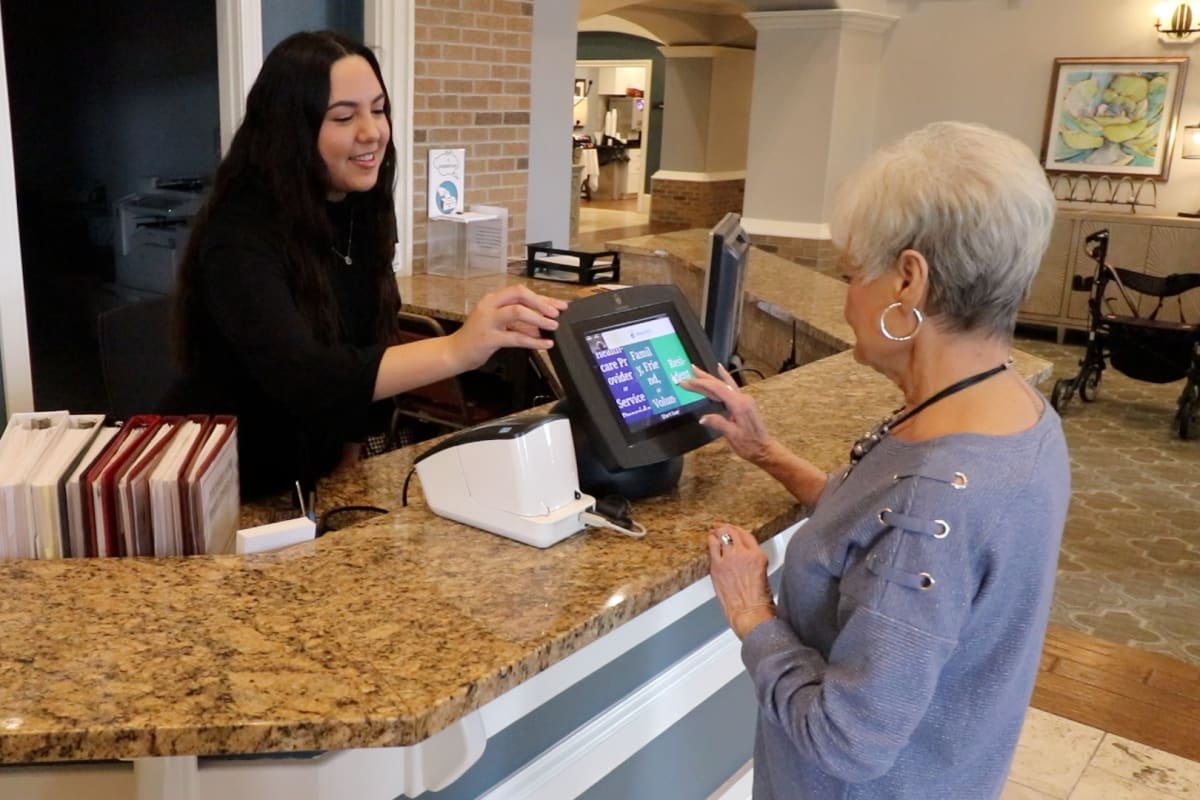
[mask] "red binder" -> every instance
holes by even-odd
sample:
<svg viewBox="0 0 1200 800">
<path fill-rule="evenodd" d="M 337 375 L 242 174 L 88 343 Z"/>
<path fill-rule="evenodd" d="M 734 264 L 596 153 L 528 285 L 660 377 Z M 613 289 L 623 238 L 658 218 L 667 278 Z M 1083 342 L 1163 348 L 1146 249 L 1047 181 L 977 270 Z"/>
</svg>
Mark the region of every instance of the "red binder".
<svg viewBox="0 0 1200 800">
<path fill-rule="evenodd" d="M 150 556 L 154 555 L 147 482 L 149 474 L 178 430 L 184 418 L 179 416 L 164 416 L 145 436 L 145 443 L 136 456 L 128 459 L 112 473 L 114 490 L 116 533 L 122 555 L 130 556 Z"/>
<path fill-rule="evenodd" d="M 117 533 L 114 481 L 115 472 L 136 456 L 149 440 L 149 435 L 162 419 L 157 415 L 137 415 L 129 419 L 104 452 L 87 471 L 85 480 L 88 515 L 92 521 L 88 542 L 88 556 L 111 556 L 122 555 L 123 548 Z"/>
</svg>

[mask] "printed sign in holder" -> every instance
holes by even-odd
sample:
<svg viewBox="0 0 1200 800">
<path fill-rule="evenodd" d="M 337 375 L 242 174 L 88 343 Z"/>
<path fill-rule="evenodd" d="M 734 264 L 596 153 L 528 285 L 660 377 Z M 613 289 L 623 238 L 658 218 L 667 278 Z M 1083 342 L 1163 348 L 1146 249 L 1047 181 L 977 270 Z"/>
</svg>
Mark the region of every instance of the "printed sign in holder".
<svg viewBox="0 0 1200 800">
<path fill-rule="evenodd" d="M 428 159 L 428 218 L 426 273 L 461 278 L 503 272 L 507 264 L 507 211 L 504 207 L 473 205 L 468 211 L 465 201 L 465 149 L 430 149 Z"/>
</svg>

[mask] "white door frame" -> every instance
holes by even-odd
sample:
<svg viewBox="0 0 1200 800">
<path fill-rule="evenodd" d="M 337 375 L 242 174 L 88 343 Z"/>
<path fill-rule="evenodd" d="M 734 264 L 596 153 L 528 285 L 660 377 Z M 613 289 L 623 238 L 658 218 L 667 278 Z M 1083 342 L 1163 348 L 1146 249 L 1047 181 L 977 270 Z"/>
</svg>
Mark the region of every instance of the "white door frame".
<svg viewBox="0 0 1200 800">
<path fill-rule="evenodd" d="M 0 373 L 2 377 L 5 415 L 34 410 L 34 406 L 19 229 L 9 98 L 7 90 L 7 75 L 2 33 L 0 24 Z"/>
<path fill-rule="evenodd" d="M 413 224 L 413 130 L 412 121 L 415 12 L 413 0 L 364 0 L 364 42 L 375 51 L 388 90 L 392 112 L 393 138 L 397 160 L 397 171 L 394 195 L 397 220 L 397 240 L 393 268 L 398 274 L 411 275 Z"/>
<path fill-rule="evenodd" d="M 263 41 L 261 0 L 216 0 L 220 135 L 222 157 L 227 152 L 233 136 L 243 117 L 246 96 L 256 77 L 263 59 Z"/>
</svg>

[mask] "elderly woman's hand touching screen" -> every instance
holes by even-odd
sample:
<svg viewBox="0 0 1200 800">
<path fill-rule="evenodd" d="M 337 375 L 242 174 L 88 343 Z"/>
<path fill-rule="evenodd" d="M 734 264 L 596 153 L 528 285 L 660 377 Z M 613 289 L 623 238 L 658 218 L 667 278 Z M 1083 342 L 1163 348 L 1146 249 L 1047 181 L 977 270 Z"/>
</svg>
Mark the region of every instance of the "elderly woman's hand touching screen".
<svg viewBox="0 0 1200 800">
<path fill-rule="evenodd" d="M 762 421 L 755 403 L 751 397 L 739 391 L 731 375 L 723 366 L 718 366 L 719 378 L 693 364 L 692 371 L 696 377 L 681 382 L 683 388 L 697 392 L 723 404 L 729 415 L 707 414 L 699 422 L 721 434 L 738 456 L 757 465 L 765 461 L 774 442 Z"/>
<path fill-rule="evenodd" d="M 683 387 L 722 403 L 727 411 L 727 415 L 707 414 L 699 422 L 722 434 L 735 454 L 760 468 L 777 480 L 804 505 L 811 506 L 824 488 L 827 478 L 826 473 L 791 451 L 770 434 L 762 420 L 754 399 L 737 388 L 732 377 L 724 367 L 718 367 L 717 377 L 693 365 L 692 370 L 696 377 L 680 382 Z"/>
</svg>

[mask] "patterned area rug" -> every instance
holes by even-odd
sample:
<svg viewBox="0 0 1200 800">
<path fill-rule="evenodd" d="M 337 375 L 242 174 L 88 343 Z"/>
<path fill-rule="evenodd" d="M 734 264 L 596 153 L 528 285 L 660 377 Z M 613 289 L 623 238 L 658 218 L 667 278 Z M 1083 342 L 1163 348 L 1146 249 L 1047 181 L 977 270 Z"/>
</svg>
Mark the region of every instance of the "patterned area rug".
<svg viewBox="0 0 1200 800">
<path fill-rule="evenodd" d="M 1104 371 L 1096 401 L 1083 404 L 1076 395 L 1064 413 L 1064 427 L 1073 463 L 1073 496 L 1061 554 L 1052 621 L 1103 638 L 1200 665 L 1200 440 L 1183 441 L 1178 438 L 1173 418 L 1183 381 L 1159 385 L 1132 380 L 1110 367 Z M 1015 346 L 1055 363 L 1054 376 L 1039 388 L 1049 397 L 1055 379 L 1075 375 L 1083 345 L 1060 345 L 1022 330 Z"/>
</svg>

